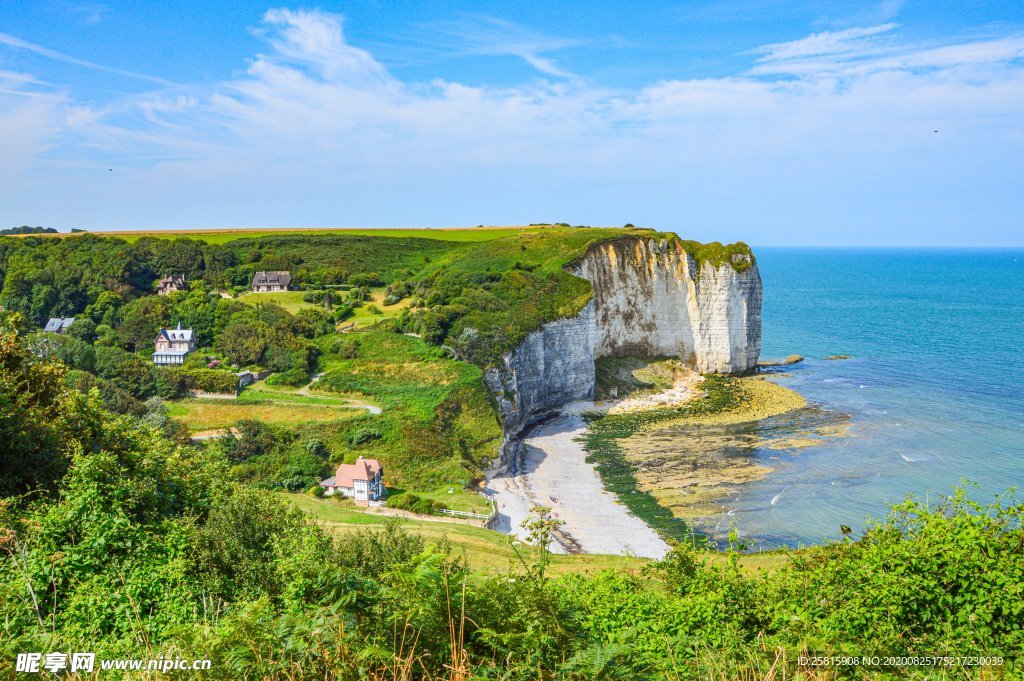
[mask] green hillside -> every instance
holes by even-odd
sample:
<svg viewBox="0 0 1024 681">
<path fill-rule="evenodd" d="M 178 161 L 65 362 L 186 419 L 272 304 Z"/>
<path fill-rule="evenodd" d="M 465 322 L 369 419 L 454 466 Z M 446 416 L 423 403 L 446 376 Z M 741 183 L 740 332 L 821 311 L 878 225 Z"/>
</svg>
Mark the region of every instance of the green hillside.
<svg viewBox="0 0 1024 681">
<path fill-rule="evenodd" d="M 590 286 L 563 269 L 597 240 L 633 235 L 672 238 L 648 231 L 556 228 L 471 240 L 332 234 L 248 236 L 217 243 L 182 238 L 0 237 L 0 514 L 0 677 L 13 677 L 17 655 L 26 651 L 92 651 L 100 658 L 211 658 L 211 669 L 185 679 L 320 679 L 412 681 L 635 679 L 1019 678 L 1024 635 L 1023 508 L 1011 497 L 980 505 L 961 491 L 938 503 L 903 502 L 863 533 L 826 546 L 758 556 L 736 540 L 723 552 L 702 549 L 692 537 L 659 562 L 602 556 L 550 556 L 543 548 L 556 520 L 539 511 L 532 520 L 533 544 L 517 542 L 478 527 L 419 517 L 391 522 L 308 492 L 339 463 L 362 455 L 383 460 L 393 507 L 485 511 L 474 485 L 502 438 L 495 409 L 480 377 L 497 356 L 545 321 L 573 313 L 590 298 Z M 181 323 L 194 331 L 199 346 L 179 368 L 155 367 L 148 357 L 157 330 Z M 298 290 L 282 296 L 235 298 L 259 269 L 292 270 Z M 820 656 L 920 660 L 839 670 L 800 660 Z M 745 245 L 683 244 L 699 262 L 728 263 Z M 155 296 L 154 280 L 173 271 L 189 276 L 190 290 Z M 273 372 L 231 400 L 238 367 Z M 55 315 L 77 317 L 65 335 L 39 333 L 40 322 Z M 207 428 L 223 435 L 195 442 L 189 436 Z M 222 400 L 190 397 L 194 391 L 228 393 Z M 614 483 L 627 492 L 634 481 L 622 474 Z M 614 452 L 604 451 L 602 466 L 615 465 Z M 710 393 L 700 408 L 723 402 Z"/>
</svg>

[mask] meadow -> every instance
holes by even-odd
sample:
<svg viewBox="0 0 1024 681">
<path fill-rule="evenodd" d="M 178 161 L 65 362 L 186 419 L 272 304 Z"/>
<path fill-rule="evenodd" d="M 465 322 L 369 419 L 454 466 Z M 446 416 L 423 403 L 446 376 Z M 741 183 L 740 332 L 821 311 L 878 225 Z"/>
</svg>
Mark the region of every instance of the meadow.
<svg viewBox="0 0 1024 681">
<path fill-rule="evenodd" d="M 315 304 L 303 301 L 304 291 L 279 291 L 277 292 L 249 292 L 240 296 L 236 299 L 243 303 L 251 305 L 264 304 L 271 304 L 278 305 L 294 315 L 303 309 L 320 307 Z"/>
<path fill-rule="evenodd" d="M 224 244 L 238 239 L 288 235 L 314 235 L 331 234 L 353 236 L 367 236 L 393 238 L 423 238 L 457 242 L 482 242 L 534 231 L 540 231 L 542 227 L 508 227 L 439 228 L 370 228 L 366 229 L 326 228 L 287 228 L 268 230 L 257 228 L 228 229 L 109 231 L 95 233 L 104 236 L 113 236 L 131 243 L 143 237 L 166 239 L 187 238 L 199 240 L 209 244 Z M 66 237 L 71 235 L 61 234 Z"/>
<path fill-rule="evenodd" d="M 168 403 L 168 416 L 184 422 L 191 433 L 231 427 L 239 420 L 258 420 L 275 425 L 297 427 L 313 423 L 325 423 L 358 416 L 366 412 L 360 409 L 349 409 L 337 406 L 323 406 L 286 401 L 277 402 L 187 399 Z"/>
</svg>

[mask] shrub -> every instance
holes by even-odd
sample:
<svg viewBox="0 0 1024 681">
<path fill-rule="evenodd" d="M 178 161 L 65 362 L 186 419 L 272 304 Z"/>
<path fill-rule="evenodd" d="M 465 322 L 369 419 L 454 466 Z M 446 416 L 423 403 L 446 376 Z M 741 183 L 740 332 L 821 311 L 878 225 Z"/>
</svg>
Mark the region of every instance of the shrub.
<svg viewBox="0 0 1024 681">
<path fill-rule="evenodd" d="M 156 395 L 160 398 L 167 400 L 171 400 L 179 398 L 185 395 L 189 389 L 189 383 L 187 378 L 182 374 L 180 370 L 172 368 L 158 368 L 156 371 Z"/>
<path fill-rule="evenodd" d="M 266 379 L 267 385 L 276 386 L 286 386 L 295 387 L 300 386 L 308 381 L 308 375 L 304 368 L 296 367 L 286 371 L 273 374 Z"/>
<path fill-rule="evenodd" d="M 187 388 L 212 393 L 232 393 L 237 390 L 238 378 L 233 372 L 215 369 L 192 369 L 174 368 L 166 370 L 185 382 Z"/>
<path fill-rule="evenodd" d="M 371 272 L 369 273 L 362 273 L 353 275 L 348 278 L 348 283 L 353 286 L 360 287 L 369 287 L 380 286 L 384 283 L 381 279 L 380 275 L 375 272 Z"/>
<path fill-rule="evenodd" d="M 439 503 L 412 493 L 403 493 L 392 496 L 388 500 L 389 507 L 425 515 L 434 514 L 441 510 L 444 506 Z"/>
<path fill-rule="evenodd" d="M 351 432 L 348 437 L 350 444 L 355 445 L 365 444 L 366 443 L 381 437 L 381 433 L 378 429 L 369 427 L 360 427 Z"/>
<path fill-rule="evenodd" d="M 145 407 L 130 394 L 120 388 L 112 382 L 95 376 L 83 371 L 73 370 L 68 373 L 67 379 L 68 385 L 84 393 L 88 392 L 94 387 L 99 390 L 101 401 L 105 409 L 118 414 L 130 414 L 138 416 L 145 412 Z"/>
</svg>

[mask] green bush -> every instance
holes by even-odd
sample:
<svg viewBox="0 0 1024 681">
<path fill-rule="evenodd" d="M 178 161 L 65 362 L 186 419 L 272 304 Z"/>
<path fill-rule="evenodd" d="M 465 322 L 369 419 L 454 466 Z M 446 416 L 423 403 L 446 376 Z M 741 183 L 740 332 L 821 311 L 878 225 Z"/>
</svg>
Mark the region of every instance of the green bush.
<svg viewBox="0 0 1024 681">
<path fill-rule="evenodd" d="M 266 379 L 266 384 L 273 386 L 282 386 L 297 387 L 306 383 L 310 379 L 305 369 L 297 367 L 283 372 L 274 373 Z"/>
<path fill-rule="evenodd" d="M 170 373 L 169 381 L 173 379 L 183 380 L 188 389 L 214 393 L 232 393 L 236 391 L 238 386 L 238 376 L 230 371 L 218 369 L 195 369 L 172 368 L 165 370 Z"/>
<path fill-rule="evenodd" d="M 409 492 L 405 492 L 389 497 L 387 501 L 388 507 L 426 515 L 435 514 L 445 507 L 441 504 Z"/>
</svg>

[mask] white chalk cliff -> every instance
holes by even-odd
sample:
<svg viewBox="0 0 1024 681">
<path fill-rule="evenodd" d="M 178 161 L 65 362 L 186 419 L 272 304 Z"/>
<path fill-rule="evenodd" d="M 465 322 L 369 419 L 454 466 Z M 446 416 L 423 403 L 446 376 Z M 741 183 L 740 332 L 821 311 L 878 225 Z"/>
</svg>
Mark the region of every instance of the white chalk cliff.
<svg viewBox="0 0 1024 681">
<path fill-rule="evenodd" d="M 576 316 L 547 323 L 505 357 L 503 365 L 486 372 L 486 381 L 497 401 L 507 437 L 513 437 L 529 424 L 573 401 L 593 398 L 595 385 L 595 360 L 604 356 L 677 357 L 702 373 L 743 373 L 755 368 L 760 351 L 762 290 L 757 265 L 751 256 L 739 255 L 718 267 L 706 261 L 700 267 L 679 241 L 630 237 L 593 244 L 568 270 L 592 283 L 593 298 Z"/>
</svg>

